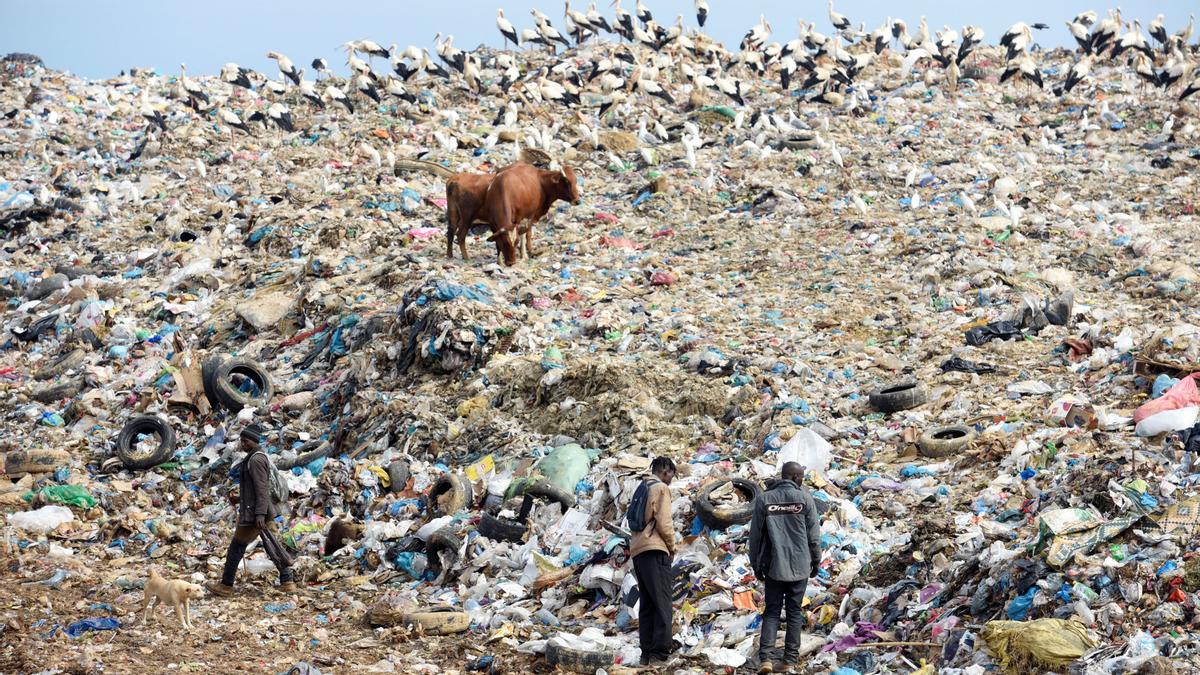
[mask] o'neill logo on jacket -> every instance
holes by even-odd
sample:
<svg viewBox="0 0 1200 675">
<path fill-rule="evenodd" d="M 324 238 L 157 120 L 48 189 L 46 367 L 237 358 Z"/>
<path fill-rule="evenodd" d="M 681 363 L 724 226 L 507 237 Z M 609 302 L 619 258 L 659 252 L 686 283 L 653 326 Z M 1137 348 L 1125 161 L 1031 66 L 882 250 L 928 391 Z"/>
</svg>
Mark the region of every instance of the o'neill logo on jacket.
<svg viewBox="0 0 1200 675">
<path fill-rule="evenodd" d="M 798 515 L 803 513 L 805 508 L 803 502 L 795 502 L 793 503 L 775 503 L 767 505 L 767 515 Z"/>
</svg>

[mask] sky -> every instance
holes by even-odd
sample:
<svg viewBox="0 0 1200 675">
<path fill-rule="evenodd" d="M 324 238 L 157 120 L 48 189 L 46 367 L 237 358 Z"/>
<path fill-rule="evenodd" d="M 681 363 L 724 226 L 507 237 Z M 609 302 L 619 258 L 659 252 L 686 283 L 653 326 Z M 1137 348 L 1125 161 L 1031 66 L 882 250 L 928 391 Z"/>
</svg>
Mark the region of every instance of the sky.
<svg viewBox="0 0 1200 675">
<path fill-rule="evenodd" d="M 40 0 L 5 2 L 4 19 L 0 27 L 0 52 L 20 51 L 36 54 L 50 67 L 92 78 L 107 78 L 133 66 L 151 67 L 165 73 L 177 73 L 181 62 L 187 62 L 189 74 L 215 74 L 226 61 L 278 76 L 265 51 L 278 50 L 306 69 L 315 56 L 325 57 L 336 72 L 344 72 L 345 55 L 338 47 L 347 40 L 369 38 L 387 47 L 391 43 L 432 47 L 435 33 L 454 34 L 457 48 L 470 49 L 482 43 L 499 46 L 502 39 L 495 25 L 496 9 L 501 6 L 518 29 L 532 26 L 531 7 L 541 8 L 561 30 L 563 7 L 558 1 L 432 0 L 366 0 L 334 2 L 327 0 L 203 0 Z M 1102 14 L 1110 7 L 1041 0 L 896 2 L 884 0 L 837 0 L 835 9 L 870 31 L 903 7 L 903 17 L 914 32 L 921 15 L 926 15 L 932 33 L 947 24 L 958 30 L 968 22 L 982 27 L 990 44 L 1016 21 L 1049 23 L 1050 28 L 1036 36 L 1045 47 L 1073 44 L 1064 23 L 1082 10 L 1093 9 Z M 708 0 L 710 12 L 705 31 L 734 49 L 747 29 L 764 14 L 774 30 L 771 40 L 785 42 L 796 37 L 798 18 L 814 21 L 818 31 L 831 34 L 826 2 L 815 0 Z M 1191 12 L 1200 12 L 1197 0 L 1120 1 L 1124 18 L 1142 18 L 1144 30 L 1157 13 L 1164 13 L 1169 33 L 1184 27 Z M 671 25 L 681 13 L 688 28 L 697 25 L 692 0 L 647 0 L 646 4 L 659 24 Z M 610 0 L 598 0 L 602 14 L 611 19 Z M 586 12 L 588 2 L 574 0 L 573 9 Z M 632 14 L 635 0 L 623 0 L 622 4 Z"/>
</svg>

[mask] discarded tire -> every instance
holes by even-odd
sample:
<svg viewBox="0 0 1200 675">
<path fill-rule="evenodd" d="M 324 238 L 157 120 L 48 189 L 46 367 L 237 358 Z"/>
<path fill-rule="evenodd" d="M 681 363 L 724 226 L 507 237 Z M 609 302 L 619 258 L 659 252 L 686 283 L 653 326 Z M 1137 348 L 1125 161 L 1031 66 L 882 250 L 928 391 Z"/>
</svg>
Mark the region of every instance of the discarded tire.
<svg viewBox="0 0 1200 675">
<path fill-rule="evenodd" d="M 83 349 L 74 349 L 58 357 L 34 374 L 34 379 L 41 381 L 51 379 L 70 371 L 80 366 L 84 361 L 86 353 Z"/>
<path fill-rule="evenodd" d="M 116 454 L 126 468 L 134 470 L 141 470 L 150 468 L 166 461 L 173 456 L 176 442 L 174 431 L 164 419 L 154 415 L 146 415 L 136 417 L 127 422 L 116 440 Z M 153 434 L 159 436 L 159 444 L 155 448 L 148 450 L 138 449 L 138 436 Z"/>
<path fill-rule="evenodd" d="M 426 543 L 427 568 L 437 575 L 442 574 L 443 570 L 442 558 L 439 554 L 444 551 L 451 553 L 456 560 L 463 541 L 450 528 L 442 528 L 432 533 Z"/>
<path fill-rule="evenodd" d="M 614 662 L 614 653 L 610 650 L 605 649 L 597 650 L 583 650 L 560 646 L 551 642 L 546 645 L 545 656 L 548 663 L 571 671 L 583 673 L 594 673 L 597 669 L 611 667 Z"/>
<path fill-rule="evenodd" d="M 761 488 L 755 482 L 740 478 L 723 478 L 711 482 L 702 489 L 693 500 L 694 508 L 702 524 L 712 530 L 722 530 L 734 525 L 748 523 L 752 517 L 754 500 L 761 493 Z M 732 481 L 733 488 L 743 496 L 744 502 L 728 505 L 714 504 L 711 500 L 711 494 L 718 488 Z"/>
<path fill-rule="evenodd" d="M 444 635 L 464 632 L 470 628 L 470 618 L 468 614 L 451 607 L 433 607 L 422 611 L 403 614 L 401 620 L 403 624 L 419 628 L 426 634 Z"/>
<path fill-rule="evenodd" d="M 881 412 L 894 412 L 913 408 L 923 404 L 927 401 L 927 394 L 924 387 L 919 382 L 899 382 L 870 393 L 869 398 L 870 406 Z"/>
<path fill-rule="evenodd" d="M 521 542 L 527 530 L 527 524 L 515 520 L 484 513 L 477 527 L 479 534 L 494 541 L 513 542 Z"/>
<path fill-rule="evenodd" d="M 19 450 L 7 452 L 4 463 L 5 473 L 11 477 L 17 474 L 53 472 L 58 467 L 67 465 L 70 461 L 70 455 L 66 450 L 48 449 L 37 449 L 33 450 Z"/>
<path fill-rule="evenodd" d="M 389 492 L 396 493 L 404 490 L 408 483 L 411 475 L 408 463 L 397 459 L 390 463 L 387 469 L 390 481 Z"/>
<path fill-rule="evenodd" d="M 217 369 L 221 364 L 221 357 L 211 357 L 204 359 L 204 363 L 200 364 L 200 383 L 204 384 L 204 398 L 209 399 L 209 405 L 215 408 L 221 408 L 221 402 L 217 400 L 217 392 L 214 377 L 217 373 Z"/>
<path fill-rule="evenodd" d="M 967 446 L 975 436 L 975 431 L 970 427 L 958 425 L 933 429 L 922 434 L 918 441 L 919 454 L 925 457 L 934 458 L 943 458 L 955 454 Z"/>
<path fill-rule="evenodd" d="M 86 384 L 83 378 L 69 379 L 45 385 L 34 390 L 30 395 L 33 400 L 43 403 L 50 403 L 64 399 L 73 397 L 81 391 Z"/>
<path fill-rule="evenodd" d="M 426 608 L 413 612 L 397 611 L 384 602 L 380 602 L 368 610 L 365 619 L 370 626 L 405 626 L 421 629 L 425 634 L 443 635 L 464 632 L 470 627 L 470 618 L 468 614 L 455 608 L 447 606 L 438 606 Z"/>
<path fill-rule="evenodd" d="M 314 461 L 328 455 L 333 449 L 333 445 L 326 440 L 312 441 L 299 449 L 300 454 L 290 460 L 285 460 L 281 459 L 276 461 L 275 465 L 278 470 L 285 471 L 300 466 L 305 466 Z M 315 449 L 306 449 L 315 445 Z"/>
<path fill-rule="evenodd" d="M 265 406 L 273 396 L 274 390 L 268 373 L 254 361 L 244 358 L 235 358 L 223 361 L 212 371 L 211 382 L 212 395 L 220 406 L 235 412 L 247 406 Z M 239 375 L 240 383 L 236 385 L 232 379 Z"/>
<path fill-rule="evenodd" d="M 526 487 L 523 493 L 529 496 L 560 504 L 563 514 L 568 509 L 574 506 L 576 502 L 575 495 L 564 490 L 544 480 L 539 480 Z"/>
<path fill-rule="evenodd" d="M 436 516 L 453 514 L 466 507 L 473 502 L 473 486 L 464 474 L 445 474 L 433 484 L 428 496 L 429 508 L 432 514 Z"/>
</svg>

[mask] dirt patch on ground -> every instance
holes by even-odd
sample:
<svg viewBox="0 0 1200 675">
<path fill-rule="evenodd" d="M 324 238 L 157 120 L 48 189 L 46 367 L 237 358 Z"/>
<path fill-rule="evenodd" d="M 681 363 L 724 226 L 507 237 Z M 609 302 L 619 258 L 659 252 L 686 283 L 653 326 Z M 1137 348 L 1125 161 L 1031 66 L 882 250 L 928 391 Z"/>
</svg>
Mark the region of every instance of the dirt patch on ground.
<svg viewBox="0 0 1200 675">
<path fill-rule="evenodd" d="M 361 579 L 307 589 L 287 596 L 257 578 L 239 586 L 239 595 L 232 599 L 207 597 L 192 605 L 192 630 L 181 629 L 171 609 L 156 607 L 147 623 L 141 623 L 141 589 L 123 590 L 113 583 L 99 583 L 71 572 L 57 589 L 36 583 L 37 579 L 49 578 L 54 569 L 17 572 L 17 561 L 10 557 L 0 572 L 0 583 L 5 589 L 0 637 L 0 673 L 30 673 L 54 669 L 69 673 L 210 673 L 223 672 L 280 673 L 303 661 L 327 673 L 374 672 L 410 672 L 462 670 L 484 654 L 494 655 L 503 672 L 531 672 L 534 658 L 513 652 L 505 641 L 485 642 L 488 636 L 470 632 L 452 636 L 423 636 L 403 628 L 372 629 L 363 622 L 363 608 L 375 595 Z M 87 632 L 74 639 L 66 635 L 67 626 L 88 617 L 109 617 L 121 622 L 118 630 Z"/>
</svg>

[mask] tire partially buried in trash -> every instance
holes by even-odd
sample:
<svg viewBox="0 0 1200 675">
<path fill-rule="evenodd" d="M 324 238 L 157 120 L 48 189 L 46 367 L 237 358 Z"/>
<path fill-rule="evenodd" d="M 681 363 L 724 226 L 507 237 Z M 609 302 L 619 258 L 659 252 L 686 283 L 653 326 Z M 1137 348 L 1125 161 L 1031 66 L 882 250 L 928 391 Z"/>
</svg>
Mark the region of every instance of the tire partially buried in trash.
<svg viewBox="0 0 1200 675">
<path fill-rule="evenodd" d="M 614 662 L 614 653 L 610 650 L 605 649 L 595 650 L 584 650 L 563 646 L 551 642 L 546 645 L 545 657 L 548 663 L 573 672 L 582 673 L 594 673 L 599 669 L 611 667 Z"/>
<path fill-rule="evenodd" d="M 517 520 L 493 515 L 488 513 L 484 513 L 477 527 L 478 534 L 494 541 L 509 542 L 521 542 L 528 528 L 526 524 Z"/>
<path fill-rule="evenodd" d="M 464 474 L 443 474 L 433 485 L 428 494 L 428 508 L 431 513 L 436 516 L 453 514 L 472 504 L 474 500 L 473 486 Z"/>
<path fill-rule="evenodd" d="M 711 530 L 723 530 L 733 525 L 744 524 L 750 521 L 753 513 L 753 502 L 761 492 L 760 486 L 755 482 L 740 478 L 720 478 L 709 483 L 693 498 L 693 505 L 697 514 L 703 524 Z M 731 482 L 734 489 L 743 496 L 744 501 L 730 506 L 715 504 L 711 501 L 711 496 L 714 491 Z"/>
<path fill-rule="evenodd" d="M 426 543 L 427 568 L 437 576 L 448 570 L 444 568 L 440 553 L 445 551 L 450 553 L 456 562 L 462 545 L 462 539 L 450 528 L 444 527 L 433 532 Z"/>
<path fill-rule="evenodd" d="M 870 393 L 869 398 L 870 405 L 875 409 L 881 412 L 895 412 L 910 409 L 924 404 L 928 399 L 927 392 L 921 383 L 913 381 L 906 381 L 892 384 Z"/>
<path fill-rule="evenodd" d="M 562 514 L 577 503 L 575 495 L 543 479 L 535 482 L 529 485 L 523 490 L 523 494 L 536 498 L 542 499 L 548 502 L 554 502 L 560 504 Z"/>
<path fill-rule="evenodd" d="M 470 617 L 467 613 L 450 606 L 436 606 L 409 612 L 399 612 L 386 608 L 373 608 L 368 611 L 366 618 L 369 625 L 376 626 L 406 626 L 421 630 L 426 635 L 446 635 L 464 632 L 470 628 Z"/>
<path fill-rule="evenodd" d="M 256 362 L 246 358 L 231 358 L 214 365 L 211 360 L 203 365 L 202 372 L 206 393 L 214 405 L 218 405 L 234 412 L 249 406 L 264 407 L 274 395 L 273 385 L 268 372 Z M 235 376 L 239 382 L 234 382 Z"/>
<path fill-rule="evenodd" d="M 59 356 L 35 373 L 34 379 L 40 381 L 48 380 L 70 371 L 78 367 L 83 363 L 87 353 L 82 349 L 76 348 L 65 353 Z"/>
<path fill-rule="evenodd" d="M 53 472 L 59 467 L 68 465 L 70 461 L 70 455 L 66 450 L 52 449 L 32 449 L 28 450 L 14 450 L 7 453 L 3 463 L 5 473 L 12 477 L 20 474 L 31 473 L 35 474 Z"/>
<path fill-rule="evenodd" d="M 918 449 L 921 456 L 932 458 L 943 458 L 955 454 L 967 446 L 975 438 L 975 430 L 969 426 L 956 425 L 933 429 L 924 433 L 918 440 Z"/>
<path fill-rule="evenodd" d="M 126 468 L 134 470 L 147 469 L 169 460 L 174 454 L 176 442 L 174 430 L 166 420 L 155 415 L 142 415 L 130 419 L 119 434 L 116 443 L 116 454 Z M 147 451 L 139 448 L 139 437 L 151 434 L 159 436 L 158 446 Z"/>
</svg>

